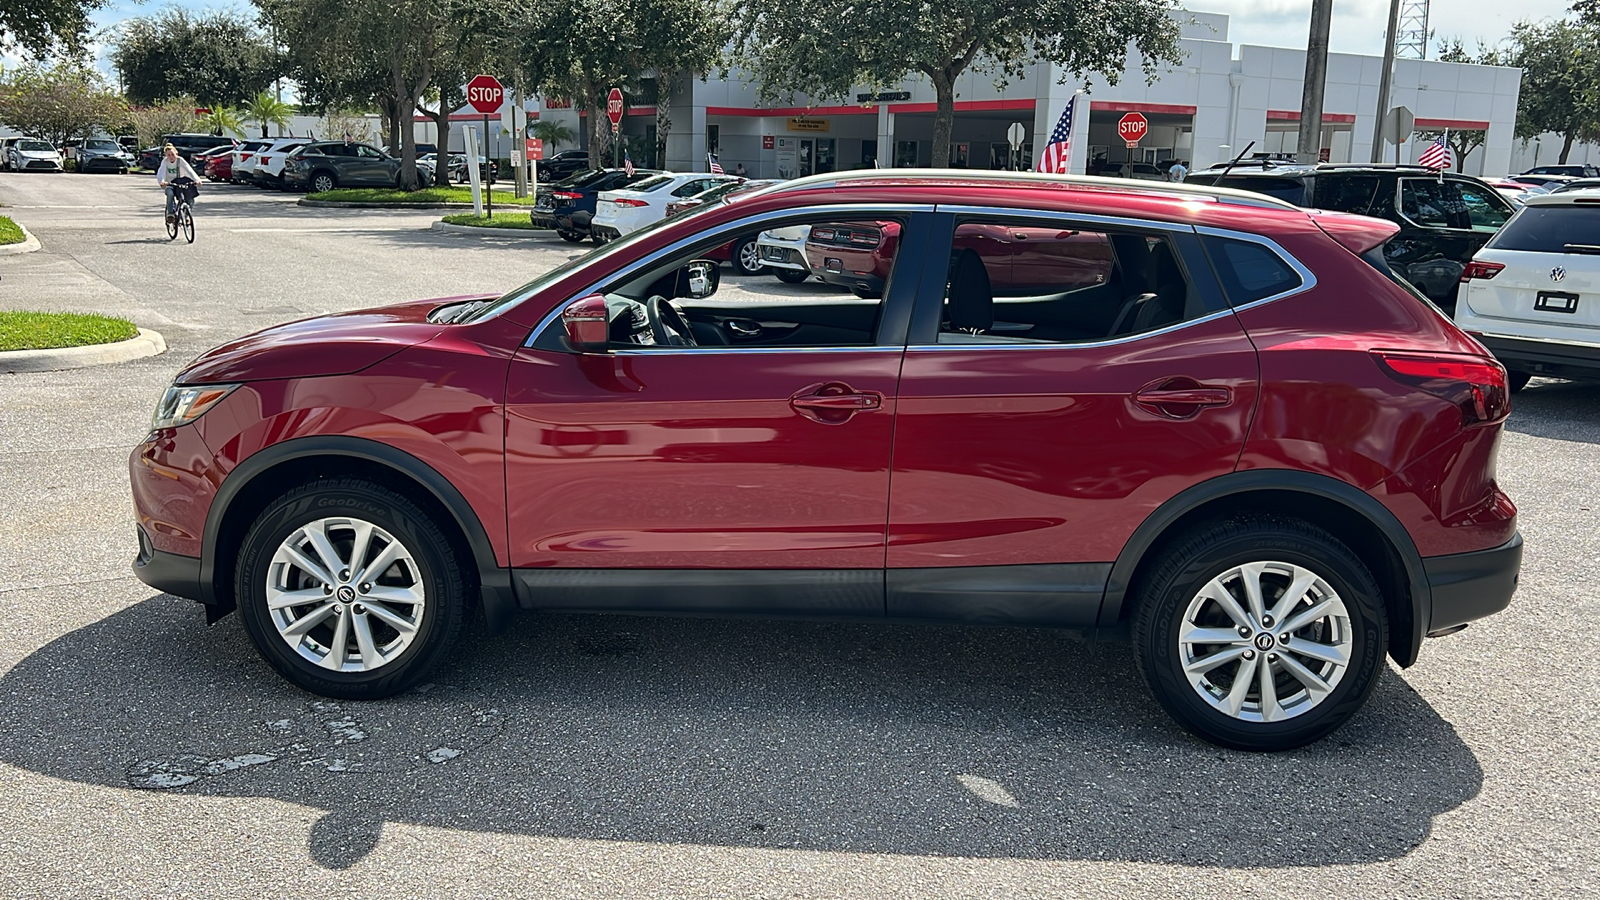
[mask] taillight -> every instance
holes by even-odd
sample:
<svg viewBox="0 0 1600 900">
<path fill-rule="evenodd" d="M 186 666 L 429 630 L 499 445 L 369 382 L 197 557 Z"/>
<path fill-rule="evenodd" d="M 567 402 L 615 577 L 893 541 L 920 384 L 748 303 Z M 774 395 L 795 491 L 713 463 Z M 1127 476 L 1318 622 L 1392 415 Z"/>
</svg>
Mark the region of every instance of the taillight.
<svg viewBox="0 0 1600 900">
<path fill-rule="evenodd" d="M 1476 279 L 1488 280 L 1493 278 L 1501 272 L 1506 266 L 1502 263 L 1472 260 L 1465 266 L 1460 277 L 1460 283 L 1466 283 Z"/>
<path fill-rule="evenodd" d="M 812 240 L 830 242 L 837 239 L 837 234 L 835 230 L 831 228 L 813 228 L 811 234 Z"/>
<path fill-rule="evenodd" d="M 614 205 L 621 207 L 636 208 L 645 207 L 649 205 L 648 201 L 636 199 L 621 198 L 611 200 Z"/>
<path fill-rule="evenodd" d="M 1437 354 L 1391 351 L 1373 351 L 1373 355 L 1383 369 L 1395 380 L 1412 385 L 1457 405 L 1462 411 L 1464 424 L 1469 426 L 1493 423 L 1504 419 L 1510 412 L 1508 381 L 1505 367 L 1492 358 L 1457 354 Z"/>
<path fill-rule="evenodd" d="M 852 230 L 848 236 L 848 242 L 853 245 L 875 247 L 880 243 L 883 234 L 878 229 Z"/>
<path fill-rule="evenodd" d="M 581 199 L 581 193 L 564 191 L 552 191 L 551 195 L 554 199 L 573 200 Z"/>
</svg>

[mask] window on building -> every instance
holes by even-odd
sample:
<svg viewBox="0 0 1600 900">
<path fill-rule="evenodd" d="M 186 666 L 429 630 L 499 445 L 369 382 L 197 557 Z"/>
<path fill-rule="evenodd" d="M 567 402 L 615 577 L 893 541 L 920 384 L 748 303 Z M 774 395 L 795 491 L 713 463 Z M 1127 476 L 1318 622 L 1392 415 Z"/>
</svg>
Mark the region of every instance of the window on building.
<svg viewBox="0 0 1600 900">
<path fill-rule="evenodd" d="M 895 150 L 894 167 L 917 167 L 919 157 L 917 141 L 896 141 Z"/>
</svg>

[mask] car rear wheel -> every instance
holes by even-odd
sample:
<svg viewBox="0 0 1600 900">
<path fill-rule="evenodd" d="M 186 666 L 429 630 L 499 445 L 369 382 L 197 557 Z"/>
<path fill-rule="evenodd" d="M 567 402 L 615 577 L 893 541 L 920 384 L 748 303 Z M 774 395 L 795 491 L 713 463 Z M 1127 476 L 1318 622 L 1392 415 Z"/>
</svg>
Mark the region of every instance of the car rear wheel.
<svg viewBox="0 0 1600 900">
<path fill-rule="evenodd" d="M 337 181 L 334 175 L 328 172 L 316 172 L 311 178 L 310 182 L 313 193 L 322 193 L 334 190 L 337 186 Z"/>
<path fill-rule="evenodd" d="M 1141 586 L 1134 624 L 1135 654 L 1155 698 L 1178 723 L 1199 737 L 1222 746 L 1251 751 L 1278 751 L 1303 746 L 1326 736 L 1354 715 L 1375 687 L 1387 646 L 1386 618 L 1380 589 L 1361 559 L 1333 535 L 1300 520 L 1261 516 L 1205 524 L 1180 537 L 1163 552 Z"/>
<path fill-rule="evenodd" d="M 784 283 L 793 284 L 803 283 L 810 277 L 810 273 L 805 271 L 786 268 L 777 268 L 773 270 L 776 277 Z"/>
<path fill-rule="evenodd" d="M 375 699 L 401 693 L 418 683 L 442 659 L 459 634 L 465 616 L 467 588 L 452 543 L 428 514 L 397 492 L 357 479 L 309 483 L 284 495 L 264 509 L 243 540 L 234 584 L 246 629 L 259 651 L 281 675 L 309 692 L 343 699 Z"/>
<path fill-rule="evenodd" d="M 564 230 L 558 230 L 557 233 L 560 238 L 570 243 L 581 243 L 585 240 L 585 236 L 577 232 Z"/>
<path fill-rule="evenodd" d="M 738 272 L 745 275 L 758 275 L 766 268 L 761 260 L 759 248 L 754 237 L 747 237 L 740 240 L 735 246 L 731 257 Z"/>
</svg>

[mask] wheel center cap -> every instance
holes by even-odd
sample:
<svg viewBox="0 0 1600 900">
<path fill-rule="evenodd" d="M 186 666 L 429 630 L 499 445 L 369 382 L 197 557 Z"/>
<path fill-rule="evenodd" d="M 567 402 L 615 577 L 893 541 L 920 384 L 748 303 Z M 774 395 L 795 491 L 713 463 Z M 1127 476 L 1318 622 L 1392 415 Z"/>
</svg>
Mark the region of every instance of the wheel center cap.
<svg viewBox="0 0 1600 900">
<path fill-rule="evenodd" d="M 339 602 L 344 603 L 352 603 L 356 598 L 356 593 L 354 589 L 347 585 L 338 588 L 335 595 Z"/>
<path fill-rule="evenodd" d="M 1275 644 L 1273 636 L 1264 632 L 1258 634 L 1254 640 L 1254 644 L 1258 650 L 1267 651 L 1273 648 Z"/>
</svg>

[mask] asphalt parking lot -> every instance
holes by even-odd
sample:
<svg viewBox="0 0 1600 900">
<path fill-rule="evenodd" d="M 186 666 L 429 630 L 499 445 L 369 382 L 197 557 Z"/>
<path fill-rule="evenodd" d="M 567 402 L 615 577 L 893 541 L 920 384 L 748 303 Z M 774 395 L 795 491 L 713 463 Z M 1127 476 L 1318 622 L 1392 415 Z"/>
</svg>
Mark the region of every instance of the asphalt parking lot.
<svg viewBox="0 0 1600 900">
<path fill-rule="evenodd" d="M 1276 757 L 1220 751 L 1185 735 L 1150 700 L 1125 646 L 1082 644 L 1048 631 L 573 616 L 524 617 L 496 636 L 476 630 L 424 688 L 386 702 L 337 704 L 292 689 L 261 662 L 233 616 L 208 629 L 196 604 L 150 591 L 128 572 L 135 545 L 125 461 L 173 373 L 203 349 L 279 321 L 400 300 L 507 289 L 581 252 L 559 240 L 430 233 L 438 213 L 299 208 L 290 196 L 234 187 L 208 187 L 196 209 L 197 243 L 167 242 L 159 192 L 148 176 L 0 175 L 0 203 L 43 242 L 39 253 L 0 258 L 0 308 L 72 309 L 125 315 L 167 337 L 168 353 L 117 366 L 0 379 L 0 897 L 1041 897 L 1587 897 L 1600 890 L 1600 634 L 1600 388 L 1538 381 L 1514 399 L 1499 474 L 1521 509 L 1526 551 L 1521 587 L 1509 611 L 1426 645 L 1416 667 L 1386 672 L 1366 710 L 1328 741 Z"/>
</svg>

